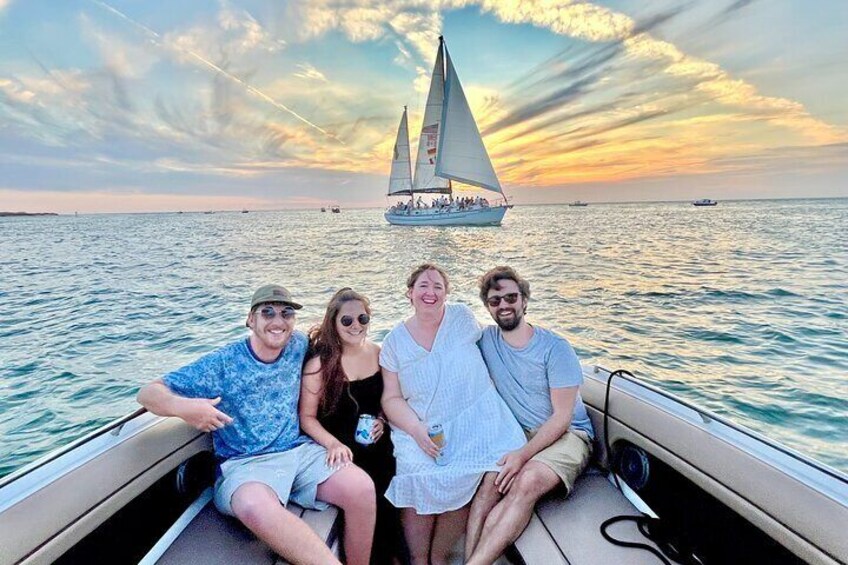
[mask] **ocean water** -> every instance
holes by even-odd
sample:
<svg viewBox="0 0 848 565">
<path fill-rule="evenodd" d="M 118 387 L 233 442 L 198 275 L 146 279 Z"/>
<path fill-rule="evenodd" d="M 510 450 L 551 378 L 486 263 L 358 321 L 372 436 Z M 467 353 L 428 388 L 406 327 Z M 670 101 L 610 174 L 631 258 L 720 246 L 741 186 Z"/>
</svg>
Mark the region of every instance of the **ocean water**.
<svg viewBox="0 0 848 565">
<path fill-rule="evenodd" d="M 396 322 L 410 314 L 403 281 L 414 266 L 428 259 L 439 263 L 451 274 L 452 300 L 470 304 L 482 322 L 489 320 L 476 295 L 475 279 L 488 267 L 509 263 L 531 282 L 532 298 L 527 316 L 534 323 L 558 330 L 568 338 L 583 361 L 627 370 L 667 391 L 761 433 L 846 473 L 848 468 L 848 199 L 722 202 L 716 208 L 697 208 L 685 203 L 515 207 L 500 228 L 405 228 L 386 225 L 381 210 L 345 210 L 337 215 L 315 210 L 247 213 L 98 215 L 0 219 L 0 476 L 138 407 L 134 399 L 139 386 L 245 334 L 244 319 L 252 289 L 271 280 L 285 284 L 304 305 L 297 322 L 302 331 L 319 321 L 328 298 L 341 286 L 350 286 L 369 295 L 374 310 L 371 336 L 379 342 Z"/>
</svg>

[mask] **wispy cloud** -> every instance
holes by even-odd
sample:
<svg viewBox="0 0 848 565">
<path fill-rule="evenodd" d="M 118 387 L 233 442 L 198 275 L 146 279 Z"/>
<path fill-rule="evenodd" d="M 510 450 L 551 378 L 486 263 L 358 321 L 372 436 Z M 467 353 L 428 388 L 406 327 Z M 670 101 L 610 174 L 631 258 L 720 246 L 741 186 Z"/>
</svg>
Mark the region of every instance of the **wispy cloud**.
<svg viewBox="0 0 848 565">
<path fill-rule="evenodd" d="M 293 74 L 297 77 L 309 80 L 315 80 L 323 82 L 327 82 L 327 77 L 312 65 L 308 63 L 303 63 L 296 66 L 301 70 Z"/>
<path fill-rule="evenodd" d="M 339 140 L 334 135 L 304 117 L 284 104 L 267 95 L 262 91 L 241 78 L 229 72 L 217 64 L 206 58 L 192 49 L 177 42 L 174 46 L 179 51 L 184 53 L 197 63 L 243 86 L 247 91 L 282 111 L 287 113 L 313 129 L 332 139 Z M 116 9 L 102 2 L 91 0 L 129 23 L 141 31 L 152 41 L 158 44 L 162 43 L 162 38 L 159 34 L 143 24 L 135 21 Z"/>
</svg>

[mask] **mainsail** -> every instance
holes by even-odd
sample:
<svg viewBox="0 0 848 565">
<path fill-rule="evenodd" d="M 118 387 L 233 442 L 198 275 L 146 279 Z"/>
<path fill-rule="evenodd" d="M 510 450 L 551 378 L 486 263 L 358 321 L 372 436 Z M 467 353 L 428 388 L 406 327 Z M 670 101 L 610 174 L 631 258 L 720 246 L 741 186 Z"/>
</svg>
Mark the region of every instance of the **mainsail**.
<svg viewBox="0 0 848 565">
<path fill-rule="evenodd" d="M 442 109 L 440 134 L 437 144 L 438 152 L 434 173 L 439 177 L 453 180 L 501 193 L 501 187 L 470 109 L 468 103 L 446 47 L 443 46 L 446 64 L 445 97 Z"/>
<path fill-rule="evenodd" d="M 451 193 L 449 180 L 435 176 L 438 147 L 440 122 L 443 115 L 444 85 L 443 56 L 440 44 L 433 71 L 418 147 L 413 186 L 413 192 L 444 193 Z"/>
<path fill-rule="evenodd" d="M 388 195 L 411 194 L 412 190 L 412 179 L 410 163 L 410 151 L 408 131 L 407 112 L 406 106 L 404 110 L 398 130 L 393 152 L 393 156 L 389 184 Z"/>
</svg>

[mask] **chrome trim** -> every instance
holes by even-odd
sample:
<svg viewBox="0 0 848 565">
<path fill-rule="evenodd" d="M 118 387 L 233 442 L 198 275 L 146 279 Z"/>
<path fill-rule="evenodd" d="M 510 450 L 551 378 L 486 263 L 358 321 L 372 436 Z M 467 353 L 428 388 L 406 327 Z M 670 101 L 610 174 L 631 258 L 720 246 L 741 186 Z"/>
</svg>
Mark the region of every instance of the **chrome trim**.
<svg viewBox="0 0 848 565">
<path fill-rule="evenodd" d="M 32 494 L 133 437 L 154 426 L 165 419 L 143 410 L 139 410 L 105 426 L 63 448 L 49 454 L 5 478 L 0 485 L 0 514 Z M 109 432 L 117 428 L 119 436 Z"/>
</svg>

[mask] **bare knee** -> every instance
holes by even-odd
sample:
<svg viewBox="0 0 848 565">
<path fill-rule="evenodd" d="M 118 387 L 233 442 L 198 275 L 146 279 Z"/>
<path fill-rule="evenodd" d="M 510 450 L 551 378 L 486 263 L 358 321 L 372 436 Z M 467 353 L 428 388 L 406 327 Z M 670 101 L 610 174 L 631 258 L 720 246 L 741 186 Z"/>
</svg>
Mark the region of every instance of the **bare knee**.
<svg viewBox="0 0 848 565">
<path fill-rule="evenodd" d="M 556 486 L 558 478 L 553 473 L 553 471 L 540 469 L 537 467 L 530 466 L 524 468 L 519 474 L 511 488 L 509 494 L 516 498 L 534 502 L 551 490 Z"/>
<path fill-rule="evenodd" d="M 249 528 L 253 529 L 262 524 L 272 512 L 280 507 L 280 503 L 275 493 L 268 486 L 258 483 L 247 483 L 236 490 L 232 497 L 231 505 L 233 512 L 237 518 Z"/>
<path fill-rule="evenodd" d="M 374 483 L 370 476 L 362 470 L 358 468 L 351 468 L 351 472 L 346 473 L 332 478 L 338 481 L 336 485 L 336 495 L 333 503 L 346 511 L 369 510 L 376 508 L 376 491 Z"/>
<path fill-rule="evenodd" d="M 492 472 L 486 474 L 477 492 L 476 497 L 481 500 L 497 500 L 501 496 L 494 482 L 498 474 Z"/>
</svg>

